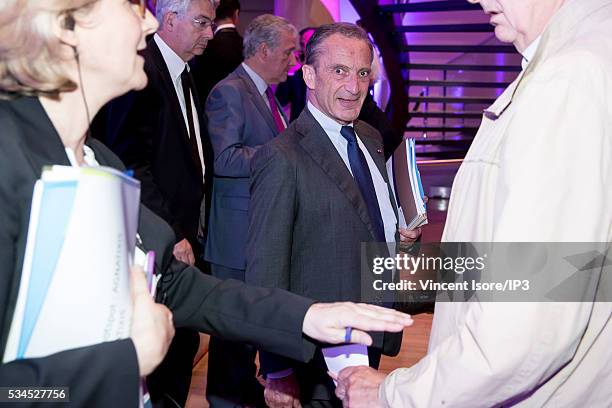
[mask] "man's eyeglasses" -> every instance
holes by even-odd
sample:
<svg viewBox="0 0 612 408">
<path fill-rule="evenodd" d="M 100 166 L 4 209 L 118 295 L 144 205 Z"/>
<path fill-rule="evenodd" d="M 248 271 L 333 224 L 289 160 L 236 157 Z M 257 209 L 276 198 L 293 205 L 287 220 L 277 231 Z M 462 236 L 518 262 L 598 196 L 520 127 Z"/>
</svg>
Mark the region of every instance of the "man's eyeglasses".
<svg viewBox="0 0 612 408">
<path fill-rule="evenodd" d="M 147 9 L 146 4 L 146 0 L 129 0 L 132 5 L 136 6 L 138 12 L 140 16 L 144 19 L 146 15 L 146 11 Z"/>
<path fill-rule="evenodd" d="M 197 28 L 203 31 L 209 28 L 210 27 L 214 33 L 215 29 L 216 31 L 216 24 L 212 21 L 205 17 L 201 17 L 203 18 L 192 18 L 192 20 Z"/>
</svg>

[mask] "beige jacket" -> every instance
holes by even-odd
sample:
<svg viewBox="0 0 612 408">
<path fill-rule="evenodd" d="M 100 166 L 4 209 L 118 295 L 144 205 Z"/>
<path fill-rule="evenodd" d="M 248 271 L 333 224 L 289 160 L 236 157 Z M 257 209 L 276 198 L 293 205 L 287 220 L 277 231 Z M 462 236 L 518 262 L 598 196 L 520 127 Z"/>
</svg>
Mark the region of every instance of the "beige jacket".
<svg viewBox="0 0 612 408">
<path fill-rule="evenodd" d="M 552 19 L 542 36 L 538 49 L 529 66 L 486 112 L 480 129 L 455 179 L 443 240 L 483 242 L 612 242 L 612 0 L 568 0 Z M 436 307 L 428 354 L 416 366 L 394 370 L 380 388 L 380 399 L 385 407 L 492 407 L 500 404 L 525 407 L 612 407 L 612 303 L 471 303 L 439 303 Z M 611 276 L 600 280 L 599 295 L 610 286 Z"/>
</svg>

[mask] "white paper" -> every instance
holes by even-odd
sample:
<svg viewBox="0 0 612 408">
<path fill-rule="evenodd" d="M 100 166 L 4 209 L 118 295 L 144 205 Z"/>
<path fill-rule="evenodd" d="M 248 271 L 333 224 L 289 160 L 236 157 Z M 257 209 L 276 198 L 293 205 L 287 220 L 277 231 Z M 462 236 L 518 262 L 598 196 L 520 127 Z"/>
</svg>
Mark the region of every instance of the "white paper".
<svg viewBox="0 0 612 408">
<path fill-rule="evenodd" d="M 369 366 L 369 359 L 367 350 L 367 346 L 360 344 L 347 344 L 343 345 L 333 347 L 322 348 L 322 352 L 329 372 L 337 374 L 344 368 L 356 366 Z M 337 385 L 336 381 L 333 382 Z"/>
</svg>

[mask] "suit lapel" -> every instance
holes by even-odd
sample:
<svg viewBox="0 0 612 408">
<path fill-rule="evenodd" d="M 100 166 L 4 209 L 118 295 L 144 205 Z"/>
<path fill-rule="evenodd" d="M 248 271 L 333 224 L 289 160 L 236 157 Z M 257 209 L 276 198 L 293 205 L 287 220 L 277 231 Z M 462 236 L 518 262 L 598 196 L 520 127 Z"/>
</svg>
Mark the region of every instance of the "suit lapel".
<svg viewBox="0 0 612 408">
<path fill-rule="evenodd" d="M 37 177 L 41 176 L 43 167 L 53 165 L 58 165 L 71 166 L 64 146 L 59 135 L 39 101 L 35 98 L 31 97 L 22 97 L 14 102 L 15 109 L 20 115 L 24 117 L 24 122 L 32 125 L 23 135 L 25 143 L 28 147 L 29 161 Z M 89 138 L 86 143 L 94 152 L 96 160 L 102 166 L 108 165 L 109 161 L 105 153 L 99 151 L 94 144 L 88 144 L 91 142 Z"/>
<path fill-rule="evenodd" d="M 285 113 L 285 111 L 282 107 L 282 106 L 276 96 L 274 96 L 275 101 L 277 105 L 278 110 L 280 113 L 284 121 L 284 122 L 287 126 L 285 126 L 285 130 L 288 125 L 290 123 Z"/>
<path fill-rule="evenodd" d="M 310 156 L 323 170 L 339 189 L 343 192 L 362 221 L 367 227 L 374 240 L 376 236 L 376 234 L 370 220 L 366 204 L 353 177 L 342 160 L 334 146 L 327 136 L 325 132 L 309 111 L 306 108 L 297 120 L 296 127 L 297 132 L 304 136 L 299 143 Z"/>
<path fill-rule="evenodd" d="M 358 120 L 354 122 L 354 128 L 356 133 L 365 146 L 380 172 L 384 180 L 388 183 L 388 176 L 386 170 L 386 165 L 384 159 L 383 146 L 380 140 L 370 133 L 369 129 L 362 124 L 364 123 Z"/>
<path fill-rule="evenodd" d="M 361 121 L 357 120 L 354 124 L 355 130 L 360 139 L 364 144 L 369 153 L 376 165 L 388 187 L 390 201 L 397 218 L 398 215 L 397 204 L 392 190 L 390 186 L 390 182 L 387 171 L 386 164 L 384 157 L 384 150 L 382 142 L 377 138 L 371 134 L 369 130 Z"/>
<path fill-rule="evenodd" d="M 37 177 L 41 176 L 43 167 L 51 165 L 70 165 L 65 148 L 61 141 L 60 137 L 38 99 L 31 97 L 23 97 L 16 100 L 13 104 L 17 113 L 24 118 L 24 123 L 30 124 L 23 136 L 28 147 L 30 164 L 34 170 Z"/>
<path fill-rule="evenodd" d="M 187 157 L 187 161 L 191 164 L 193 171 L 197 174 L 199 168 L 194 162 L 190 152 L 191 147 L 190 144 L 188 130 L 184 118 L 178 96 L 175 89 L 174 84 L 160 50 L 152 37 L 145 51 L 150 57 L 152 63 L 160 76 L 165 92 L 168 97 L 164 103 L 169 103 L 180 130 L 179 134 L 185 149 L 184 151 Z M 207 124 L 201 120 L 203 115 L 200 115 L 199 105 L 194 90 L 194 99 L 195 107 L 200 125 L 200 133 L 202 133 L 202 127 Z M 192 89 L 196 88 L 192 84 Z"/>
<path fill-rule="evenodd" d="M 275 122 L 270 108 L 265 102 L 262 95 L 259 92 L 255 84 L 241 64 L 236 70 L 236 74 L 242 79 L 249 94 L 251 99 L 262 116 L 275 135 L 279 133 Z"/>
</svg>

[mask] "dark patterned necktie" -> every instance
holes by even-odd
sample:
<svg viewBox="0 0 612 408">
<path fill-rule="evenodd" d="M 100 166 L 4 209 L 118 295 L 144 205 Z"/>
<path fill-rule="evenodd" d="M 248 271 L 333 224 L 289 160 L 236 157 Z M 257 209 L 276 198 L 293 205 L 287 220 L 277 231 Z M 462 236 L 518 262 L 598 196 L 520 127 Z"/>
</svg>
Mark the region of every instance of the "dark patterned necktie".
<svg viewBox="0 0 612 408">
<path fill-rule="evenodd" d="M 202 169 L 202 165 L 197 144 L 195 128 L 191 100 L 191 96 L 192 90 L 190 73 L 185 65 L 185 68 L 181 75 L 181 79 L 188 123 L 190 153 L 193 161 L 199 171 L 200 179 L 203 174 Z"/>
<path fill-rule="evenodd" d="M 342 126 L 340 133 L 348 141 L 347 149 L 350 167 L 354 178 L 358 186 L 362 196 L 366 204 L 371 223 L 375 232 L 376 240 L 380 242 L 386 242 L 384 230 L 384 225 L 378 203 L 377 197 L 372 178 L 365 156 L 359 147 L 354 129 L 350 126 Z"/>
</svg>

